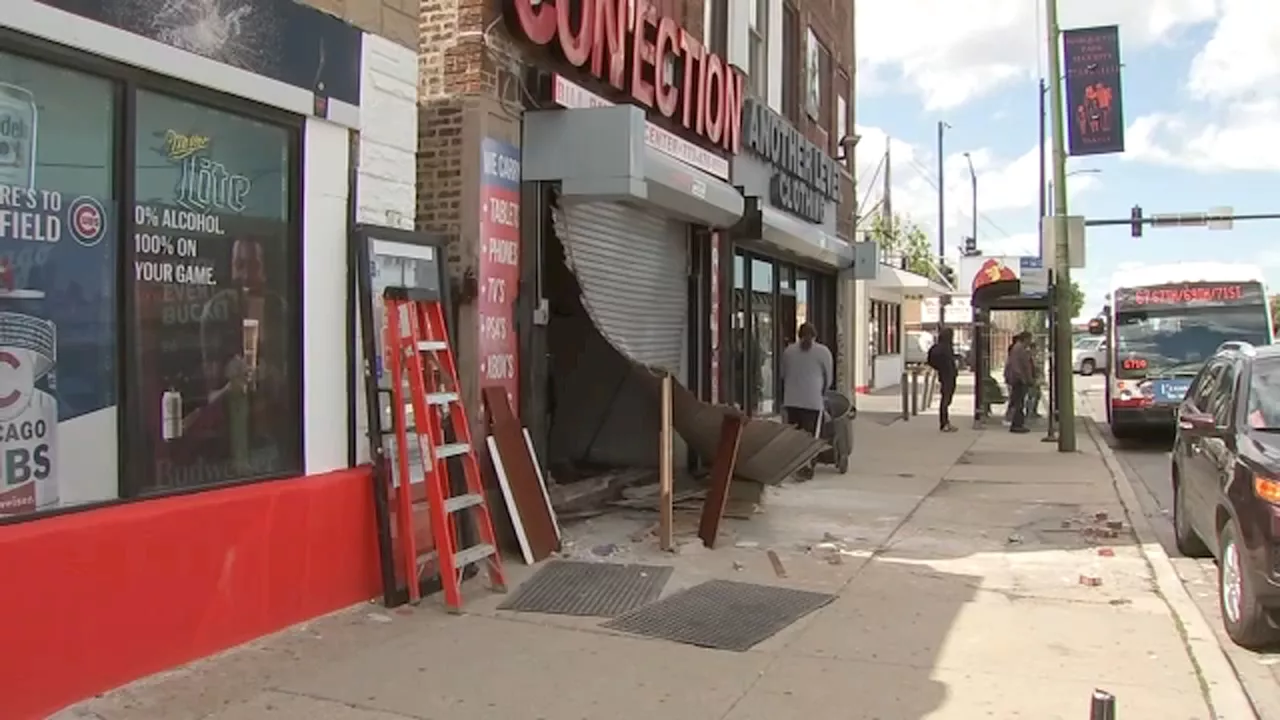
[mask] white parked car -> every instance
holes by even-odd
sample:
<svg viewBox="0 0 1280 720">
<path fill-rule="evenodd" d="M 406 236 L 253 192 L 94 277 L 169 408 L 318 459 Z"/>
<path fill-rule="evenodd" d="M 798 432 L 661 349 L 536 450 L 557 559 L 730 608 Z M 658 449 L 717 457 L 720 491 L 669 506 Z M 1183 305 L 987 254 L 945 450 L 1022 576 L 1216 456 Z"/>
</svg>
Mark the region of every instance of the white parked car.
<svg viewBox="0 0 1280 720">
<path fill-rule="evenodd" d="M 1108 346 L 1106 337 L 1089 336 L 1078 338 L 1075 342 L 1072 352 L 1073 369 L 1076 373 L 1087 376 L 1099 371 L 1105 372 L 1107 368 L 1108 356 Z"/>
</svg>

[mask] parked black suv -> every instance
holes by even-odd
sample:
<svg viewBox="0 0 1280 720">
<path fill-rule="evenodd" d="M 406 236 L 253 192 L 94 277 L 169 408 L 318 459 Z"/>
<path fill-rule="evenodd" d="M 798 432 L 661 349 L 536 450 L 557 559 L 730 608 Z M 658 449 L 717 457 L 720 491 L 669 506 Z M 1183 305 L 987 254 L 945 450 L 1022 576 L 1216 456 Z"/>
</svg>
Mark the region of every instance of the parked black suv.
<svg viewBox="0 0 1280 720">
<path fill-rule="evenodd" d="M 1226 632 L 1239 645 L 1256 649 L 1280 641 L 1280 490 L 1280 346 L 1226 348 L 1208 360 L 1193 382 L 1178 411 L 1178 428 L 1172 455 L 1172 478 L 1174 494 L 1174 525 L 1178 550 L 1189 557 L 1214 557 L 1218 560 L 1219 598 Z"/>
</svg>

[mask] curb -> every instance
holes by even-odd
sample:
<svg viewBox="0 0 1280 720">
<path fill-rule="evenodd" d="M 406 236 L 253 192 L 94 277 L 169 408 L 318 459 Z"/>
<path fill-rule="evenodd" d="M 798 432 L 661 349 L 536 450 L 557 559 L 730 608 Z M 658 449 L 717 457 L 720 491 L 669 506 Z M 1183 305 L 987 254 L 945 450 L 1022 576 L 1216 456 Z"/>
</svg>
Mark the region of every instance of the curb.
<svg viewBox="0 0 1280 720">
<path fill-rule="evenodd" d="M 1216 720 L 1257 720 L 1258 716 L 1241 682 L 1206 618 L 1194 602 L 1143 512 L 1132 483 L 1121 467 L 1114 453 L 1103 437 L 1094 420 L 1087 417 L 1082 419 L 1110 474 L 1129 523 L 1139 541 L 1139 549 L 1153 573 L 1157 589 L 1175 617 L 1191 660 L 1199 672 L 1206 699 Z"/>
</svg>

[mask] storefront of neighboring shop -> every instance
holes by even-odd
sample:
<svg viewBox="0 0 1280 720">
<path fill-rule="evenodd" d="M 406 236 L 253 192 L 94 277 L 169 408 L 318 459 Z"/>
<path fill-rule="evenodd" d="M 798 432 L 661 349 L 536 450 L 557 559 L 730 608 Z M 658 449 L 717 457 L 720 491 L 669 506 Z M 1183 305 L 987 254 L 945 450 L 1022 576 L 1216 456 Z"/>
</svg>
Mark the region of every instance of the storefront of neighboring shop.
<svg viewBox="0 0 1280 720">
<path fill-rule="evenodd" d="M 732 264 L 725 276 L 732 289 L 726 298 L 728 309 L 725 401 L 758 415 L 773 415 L 781 412 L 779 359 L 784 348 L 795 340 L 799 325 L 812 324 L 821 342 L 837 352 L 837 272 L 852 265 L 853 249 L 836 235 L 836 216 L 839 197 L 839 164 L 762 101 L 749 97 L 743 101 L 742 152 L 732 160 L 732 181 L 747 196 L 744 220 L 731 232 Z"/>
<path fill-rule="evenodd" d="M 919 346 L 919 342 L 930 343 L 932 336 L 922 338 L 919 334 L 908 335 L 903 307 L 909 302 L 941 297 L 948 294 L 948 289 L 926 276 L 906 270 L 900 258 L 887 258 L 880 266 L 876 279 L 864 282 L 865 289 L 867 328 L 863 341 L 855 344 L 857 384 L 858 392 L 867 392 L 891 387 L 900 383 L 907 355 L 915 356 L 928 350 Z M 916 347 L 908 347 L 908 343 L 917 343 Z"/>
<path fill-rule="evenodd" d="M 717 337 L 713 339 L 711 296 L 703 292 L 719 259 L 712 237 L 741 219 L 744 198 L 729 182 L 730 156 L 739 148 L 742 77 L 670 18 L 655 12 L 636 12 L 638 27 L 628 28 L 627 1 L 583 4 L 610 11 L 595 27 L 600 37 L 571 37 L 556 19 L 556 3 L 525 2 L 508 3 L 507 24 L 512 33 L 530 47 L 530 85 L 537 103 L 523 114 L 523 196 L 527 204 L 522 231 L 525 261 L 535 263 L 538 302 L 522 303 L 533 332 L 522 355 L 547 359 L 522 375 L 522 416 L 553 475 L 563 478 L 584 467 L 653 466 L 657 458 L 658 399 L 650 369 L 669 372 L 696 396 L 710 397 Z M 656 72 L 654 58 L 664 58 L 669 72 Z"/>
<path fill-rule="evenodd" d="M 348 228 L 353 221 L 412 224 L 414 203 L 413 132 L 415 75 L 415 51 L 292 0 L 246 0 L 231 16 L 212 5 L 200 11 L 164 0 L 13 0 L 0 21 L 0 559 L 7 591 L 0 594 L 0 616 L 9 620 L 0 665 L 0 714 L 7 718 L 46 717 L 69 703 L 378 594 L 379 581 L 369 472 L 352 468 L 349 334 L 342 320 L 348 309 Z M 389 180 L 370 194 L 348 160 L 359 135 L 361 166 Z M 378 97 L 380 118 L 361 115 L 361 105 L 400 82 L 408 100 Z M 278 45 L 284 27 L 293 39 Z"/>
</svg>

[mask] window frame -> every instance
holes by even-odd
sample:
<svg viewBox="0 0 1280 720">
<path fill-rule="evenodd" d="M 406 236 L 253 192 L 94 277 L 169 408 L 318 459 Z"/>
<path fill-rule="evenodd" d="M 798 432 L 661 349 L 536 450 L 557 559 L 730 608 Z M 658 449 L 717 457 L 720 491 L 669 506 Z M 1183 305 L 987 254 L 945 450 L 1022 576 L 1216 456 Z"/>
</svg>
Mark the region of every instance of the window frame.
<svg viewBox="0 0 1280 720">
<path fill-rule="evenodd" d="M 0 516 L 0 526 L 32 521 L 111 506 L 215 490 L 305 475 L 305 360 L 302 341 L 293 342 L 290 363 L 295 376 L 290 380 L 299 410 L 293 453 L 299 460 L 298 467 L 287 472 L 155 492 L 141 492 L 139 466 L 151 460 L 141 457 L 131 427 L 142 415 L 143 401 L 130 379 L 136 363 L 134 345 L 138 332 L 134 273 L 129 272 L 136 258 L 136 246 L 128 240 L 133 237 L 136 188 L 134 170 L 137 92 L 141 90 L 208 107 L 281 128 L 287 131 L 289 160 L 286 170 L 289 194 L 286 234 L 292 244 L 290 270 L 296 275 L 289 299 L 292 306 L 287 332 L 302 338 L 305 290 L 303 220 L 305 188 L 304 145 L 305 117 L 175 78 L 131 66 L 6 28 L 0 28 L 0 44 L 4 52 L 27 60 L 82 73 L 111 83 L 114 96 L 112 170 L 117 250 L 116 265 L 116 378 L 116 498 L 52 507 L 18 515 Z"/>
<path fill-rule="evenodd" d="M 756 13 L 748 18 L 748 78 L 752 91 L 758 98 L 767 99 L 769 82 L 768 74 L 769 60 L 768 46 L 769 24 L 769 6 L 774 0 L 750 0 L 756 3 Z"/>
<path fill-rule="evenodd" d="M 807 80 L 805 69 L 806 64 L 800 13 L 796 5 L 789 0 L 783 0 L 782 11 L 782 90 L 783 115 L 797 128 L 803 115 L 804 97 Z"/>
</svg>

